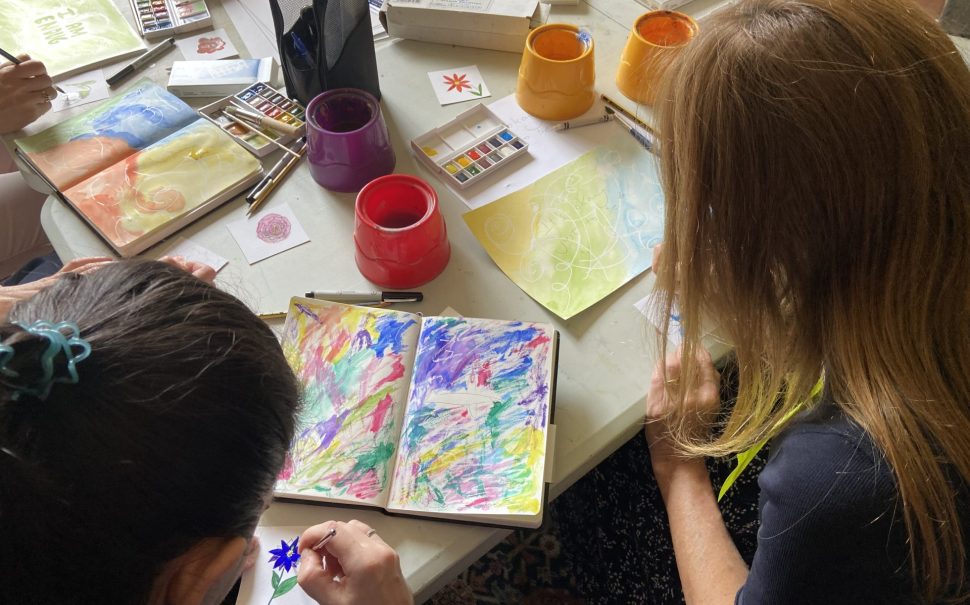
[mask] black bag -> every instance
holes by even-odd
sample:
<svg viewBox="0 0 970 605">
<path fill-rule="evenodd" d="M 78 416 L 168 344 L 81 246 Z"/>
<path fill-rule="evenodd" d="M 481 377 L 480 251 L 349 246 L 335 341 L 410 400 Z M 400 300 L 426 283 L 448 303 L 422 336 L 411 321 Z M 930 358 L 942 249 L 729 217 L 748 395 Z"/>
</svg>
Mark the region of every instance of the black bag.
<svg viewBox="0 0 970 605">
<path fill-rule="evenodd" d="M 362 89 L 381 99 L 372 30 L 370 20 L 368 0 L 270 0 L 284 80 L 288 94 L 306 105 L 315 96 L 326 90 L 345 87 Z"/>
</svg>

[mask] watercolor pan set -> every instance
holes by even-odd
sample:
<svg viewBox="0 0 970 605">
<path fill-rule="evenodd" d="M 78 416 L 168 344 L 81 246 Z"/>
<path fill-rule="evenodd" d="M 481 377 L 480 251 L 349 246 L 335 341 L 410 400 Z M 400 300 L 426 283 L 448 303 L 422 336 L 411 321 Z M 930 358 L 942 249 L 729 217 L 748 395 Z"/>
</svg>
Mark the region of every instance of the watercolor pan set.
<svg viewBox="0 0 970 605">
<path fill-rule="evenodd" d="M 528 143 L 516 135 L 490 110 L 482 103 L 475 107 L 462 113 L 446 124 L 412 140 L 411 145 L 417 157 L 433 171 L 439 173 L 449 183 L 461 189 L 481 181 L 508 164 L 515 158 L 527 154 Z"/>
<path fill-rule="evenodd" d="M 204 0 L 130 0 L 136 23 L 142 36 L 148 39 L 171 36 L 171 35 L 205 28 L 211 24 L 212 18 Z"/>
<path fill-rule="evenodd" d="M 267 84 L 259 82 L 244 89 L 240 92 L 199 109 L 199 113 L 221 127 L 236 138 L 245 148 L 258 157 L 263 157 L 277 150 L 278 147 L 270 143 L 269 139 L 286 146 L 297 137 L 277 133 L 270 129 L 253 126 L 254 130 L 247 130 L 226 116 L 223 109 L 231 105 L 250 112 L 257 112 L 299 128 L 299 137 L 305 135 L 305 108 L 297 101 L 288 98 L 282 93 Z"/>
</svg>

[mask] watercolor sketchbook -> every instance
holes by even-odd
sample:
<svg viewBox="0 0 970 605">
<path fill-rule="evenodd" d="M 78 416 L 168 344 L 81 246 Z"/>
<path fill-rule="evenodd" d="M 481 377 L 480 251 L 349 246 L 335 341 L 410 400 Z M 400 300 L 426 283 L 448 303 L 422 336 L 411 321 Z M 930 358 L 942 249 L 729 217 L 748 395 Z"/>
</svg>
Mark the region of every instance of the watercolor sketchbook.
<svg viewBox="0 0 970 605">
<path fill-rule="evenodd" d="M 142 251 L 235 196 L 258 179 L 262 171 L 260 162 L 221 129 L 202 117 L 177 97 L 146 80 L 88 111 L 35 134 L 15 141 L 16 153 L 32 168 L 122 257 L 130 257 Z"/>
<path fill-rule="evenodd" d="M 113 0 L 0 0 L 0 47 L 13 54 L 27 53 L 33 58 L 44 62 L 48 72 L 55 80 L 125 58 L 144 51 L 144 43 L 118 9 Z"/>
<path fill-rule="evenodd" d="M 274 491 L 278 498 L 375 507 L 393 513 L 512 527 L 537 527 L 541 524 L 547 483 L 551 471 L 558 334 L 550 325 L 526 322 L 452 317 L 425 317 L 405 312 L 296 297 L 292 299 L 281 339 L 284 353 L 304 387 L 304 403 L 293 444 Z"/>
</svg>

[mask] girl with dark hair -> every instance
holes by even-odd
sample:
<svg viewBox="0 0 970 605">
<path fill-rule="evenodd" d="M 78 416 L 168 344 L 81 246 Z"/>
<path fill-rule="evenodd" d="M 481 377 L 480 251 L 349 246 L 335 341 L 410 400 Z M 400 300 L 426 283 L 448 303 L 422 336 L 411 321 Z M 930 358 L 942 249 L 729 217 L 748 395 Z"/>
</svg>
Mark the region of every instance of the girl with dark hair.
<svg viewBox="0 0 970 605">
<path fill-rule="evenodd" d="M 0 312 L 0 570 L 0 603 L 81 603 L 206 605 L 220 602 L 235 582 L 254 547 L 253 530 L 266 505 L 292 436 L 300 392 L 273 333 L 239 301 L 179 267 L 157 261 L 83 263 L 49 281 L 36 293 L 0 289 L 0 297 L 33 295 Z M 330 575 L 300 570 L 305 590 L 323 603 L 410 603 L 395 552 L 356 520 L 348 524 L 331 522 L 308 530 L 302 543 L 333 527 L 338 531 L 325 551 L 304 557 L 320 566 L 321 555 L 332 559 Z M 191 265 L 184 268 L 211 279 L 212 269 Z M 342 569 L 342 582 L 332 582 L 333 569 Z"/>
</svg>

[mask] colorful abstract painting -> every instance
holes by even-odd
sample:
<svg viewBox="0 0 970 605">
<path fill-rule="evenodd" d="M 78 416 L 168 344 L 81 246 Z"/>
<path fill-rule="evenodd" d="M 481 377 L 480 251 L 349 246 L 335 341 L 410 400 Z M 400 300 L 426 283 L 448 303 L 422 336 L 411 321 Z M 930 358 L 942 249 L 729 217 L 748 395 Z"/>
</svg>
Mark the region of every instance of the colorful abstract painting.
<svg viewBox="0 0 970 605">
<path fill-rule="evenodd" d="M 423 319 L 408 404 L 388 509 L 506 515 L 536 515 L 541 511 L 550 397 L 554 373 L 555 334 L 551 327 L 528 323 L 442 317 Z"/>
<path fill-rule="evenodd" d="M 24 53 L 44 62 L 49 74 L 53 77 L 68 75 L 86 68 L 131 55 L 144 49 L 144 44 L 112 0 L 0 0 L 0 47 L 14 54 Z"/>
<path fill-rule="evenodd" d="M 64 194 L 85 217 L 92 224 L 119 249 L 191 212 L 260 172 L 260 162 L 217 126 L 201 118 L 195 122 L 141 151 L 135 152 L 94 175 L 65 190 Z"/>
<path fill-rule="evenodd" d="M 59 123 L 37 134 L 16 140 L 16 144 L 51 182 L 63 190 L 174 133 L 200 117 L 192 108 L 175 96 L 146 79 L 125 92 L 100 104 L 90 111 Z"/>
<path fill-rule="evenodd" d="M 315 304 L 305 298 L 292 301 L 283 333 L 282 344 L 285 355 L 304 388 L 304 407 L 299 418 L 297 432 L 284 468 L 276 487 L 276 495 L 323 500 L 347 500 L 381 506 L 389 483 L 410 375 L 410 367 L 418 337 L 418 316 L 389 310 L 373 309 L 328 303 Z"/>
<path fill-rule="evenodd" d="M 530 296 L 563 319 L 568 319 L 604 298 L 651 265 L 653 246 L 661 241 L 663 229 L 663 196 L 656 170 L 655 157 L 639 147 L 631 137 L 618 132 L 615 141 L 608 146 L 596 148 L 521 189 L 464 215 L 466 223 L 491 257 L 507 276 Z"/>
</svg>

